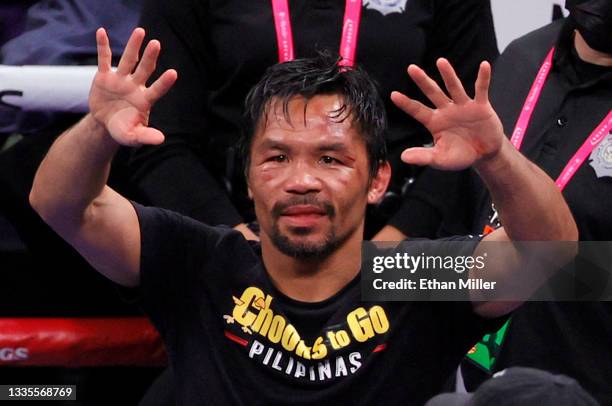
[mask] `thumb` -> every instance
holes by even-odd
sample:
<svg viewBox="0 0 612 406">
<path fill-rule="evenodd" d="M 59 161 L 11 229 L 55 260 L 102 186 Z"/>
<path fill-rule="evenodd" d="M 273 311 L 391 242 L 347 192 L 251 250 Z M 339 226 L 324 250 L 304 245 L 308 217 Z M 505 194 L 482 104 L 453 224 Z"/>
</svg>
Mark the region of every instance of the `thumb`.
<svg viewBox="0 0 612 406">
<path fill-rule="evenodd" d="M 134 130 L 134 137 L 137 144 L 144 145 L 158 145 L 164 142 L 165 138 L 162 132 L 154 128 L 144 126 L 140 126 Z"/>
<path fill-rule="evenodd" d="M 423 166 L 429 165 L 433 162 L 434 158 L 434 147 L 416 147 L 404 150 L 401 156 L 402 161 L 408 164 Z"/>
</svg>

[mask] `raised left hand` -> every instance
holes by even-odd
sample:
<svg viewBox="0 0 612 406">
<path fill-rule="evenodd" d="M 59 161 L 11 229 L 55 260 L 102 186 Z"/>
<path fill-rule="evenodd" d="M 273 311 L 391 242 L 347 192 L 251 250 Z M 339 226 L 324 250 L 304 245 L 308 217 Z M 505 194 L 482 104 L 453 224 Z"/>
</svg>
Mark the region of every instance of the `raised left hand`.
<svg viewBox="0 0 612 406">
<path fill-rule="evenodd" d="M 406 149 L 402 154 L 402 160 L 407 163 L 419 165 L 427 165 L 444 170 L 461 170 L 494 156 L 498 153 L 505 138 L 501 122 L 489 102 L 488 93 L 491 75 L 491 68 L 488 62 L 481 63 L 475 86 L 475 99 L 469 97 L 450 63 L 442 58 L 437 61 L 437 65 L 445 84 L 449 96 L 419 67 L 412 65 L 408 68 L 408 73 L 412 79 L 434 105 L 433 109 L 398 92 L 393 92 L 391 96 L 393 102 L 401 109 L 423 124 L 433 134 L 434 146 L 430 148 L 419 147 Z"/>
<path fill-rule="evenodd" d="M 107 130 L 109 135 L 119 144 L 129 146 L 137 146 L 147 144 L 161 144 L 165 138 L 162 132 L 149 126 L 148 122 L 150 111 L 155 102 L 171 88 L 177 79 L 177 72 L 172 69 L 166 71 L 147 88 L 146 82 L 153 73 L 155 69 L 161 46 L 158 40 L 149 41 L 139 62 L 139 51 L 145 36 L 145 31 L 141 27 L 134 30 L 126 46 L 116 71 L 111 70 L 112 54 L 108 37 L 104 28 L 99 28 L 96 33 L 98 56 L 98 70 L 93 81 L 89 96 L 90 113 L 95 120 Z"/>
</svg>

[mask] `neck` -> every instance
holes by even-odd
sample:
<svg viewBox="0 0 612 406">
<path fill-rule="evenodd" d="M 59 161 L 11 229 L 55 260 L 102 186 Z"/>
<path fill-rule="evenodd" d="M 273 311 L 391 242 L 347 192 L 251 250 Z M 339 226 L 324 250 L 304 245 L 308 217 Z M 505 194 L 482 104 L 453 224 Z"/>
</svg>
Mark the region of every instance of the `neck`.
<svg viewBox="0 0 612 406">
<path fill-rule="evenodd" d="M 347 241 L 328 257 L 322 259 L 318 258 L 306 260 L 293 258 L 279 251 L 271 241 L 268 236 L 262 233 L 261 238 L 262 256 L 265 267 L 276 288 L 284 294 L 292 299 L 304 302 L 318 302 L 328 299 L 339 291 L 358 275 L 361 267 L 361 247 L 363 231 L 362 225 Z"/>
<path fill-rule="evenodd" d="M 588 63 L 601 66 L 612 66 L 612 55 L 608 54 L 595 50 L 588 45 L 578 30 L 575 30 L 574 41 L 574 45 L 578 55 L 582 60 Z"/>
</svg>

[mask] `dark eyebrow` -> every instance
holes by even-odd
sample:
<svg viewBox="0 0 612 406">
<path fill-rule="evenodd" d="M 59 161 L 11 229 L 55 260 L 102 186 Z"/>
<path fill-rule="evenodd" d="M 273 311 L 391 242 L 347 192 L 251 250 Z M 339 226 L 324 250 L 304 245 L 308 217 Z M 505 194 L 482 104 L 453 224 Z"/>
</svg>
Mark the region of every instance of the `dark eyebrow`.
<svg viewBox="0 0 612 406">
<path fill-rule="evenodd" d="M 344 143 L 332 143 L 330 144 L 325 144 L 321 145 L 316 149 L 320 152 L 330 151 L 337 152 L 341 152 L 346 153 L 350 151 Z"/>
<path fill-rule="evenodd" d="M 337 152 L 335 153 L 341 154 L 344 158 L 345 162 L 354 162 L 356 159 L 352 151 L 348 148 L 346 144 L 342 143 L 331 143 L 329 144 L 323 144 L 317 148 L 318 153 Z"/>
<path fill-rule="evenodd" d="M 289 147 L 285 144 L 276 140 L 271 139 L 267 139 L 263 141 L 259 144 L 259 149 L 274 149 L 285 150 Z"/>
</svg>

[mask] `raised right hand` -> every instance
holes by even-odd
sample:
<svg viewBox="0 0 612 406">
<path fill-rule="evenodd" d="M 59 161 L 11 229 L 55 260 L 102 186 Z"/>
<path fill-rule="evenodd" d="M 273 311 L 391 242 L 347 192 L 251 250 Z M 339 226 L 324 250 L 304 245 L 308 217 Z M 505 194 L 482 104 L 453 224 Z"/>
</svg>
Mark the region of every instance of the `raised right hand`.
<svg viewBox="0 0 612 406">
<path fill-rule="evenodd" d="M 470 98 L 464 89 L 463 85 L 448 60 L 441 58 L 436 62 L 449 95 L 431 78 L 421 69 L 413 65 L 408 68 L 408 74 L 436 108 L 431 108 L 398 92 L 392 92 L 392 100 L 401 109 L 423 124 L 431 132 L 435 145 L 430 148 L 409 148 L 402 153 L 402 160 L 407 163 L 419 165 L 428 165 L 440 170 L 461 170 L 484 162 L 496 156 L 500 152 L 505 140 L 502 123 L 490 104 L 488 94 L 492 67 L 486 62 L 481 63 L 475 86 L 475 98 Z"/>
<path fill-rule="evenodd" d="M 165 136 L 158 130 L 148 126 L 149 115 L 152 105 L 170 89 L 177 79 L 177 72 L 172 69 L 166 71 L 154 82 L 146 88 L 146 82 L 154 71 L 160 51 L 160 42 L 154 39 L 148 43 L 143 53 L 142 60 L 138 62 L 139 51 L 145 36 L 145 31 L 141 27 L 134 30 L 126 46 L 116 71 L 111 70 L 111 64 L 112 54 L 105 29 L 99 28 L 96 33 L 98 56 L 98 70 L 93 81 L 89 96 L 90 113 L 108 132 L 117 143 L 128 146 L 137 146 L 145 144 L 159 144 L 163 142 Z"/>
</svg>

